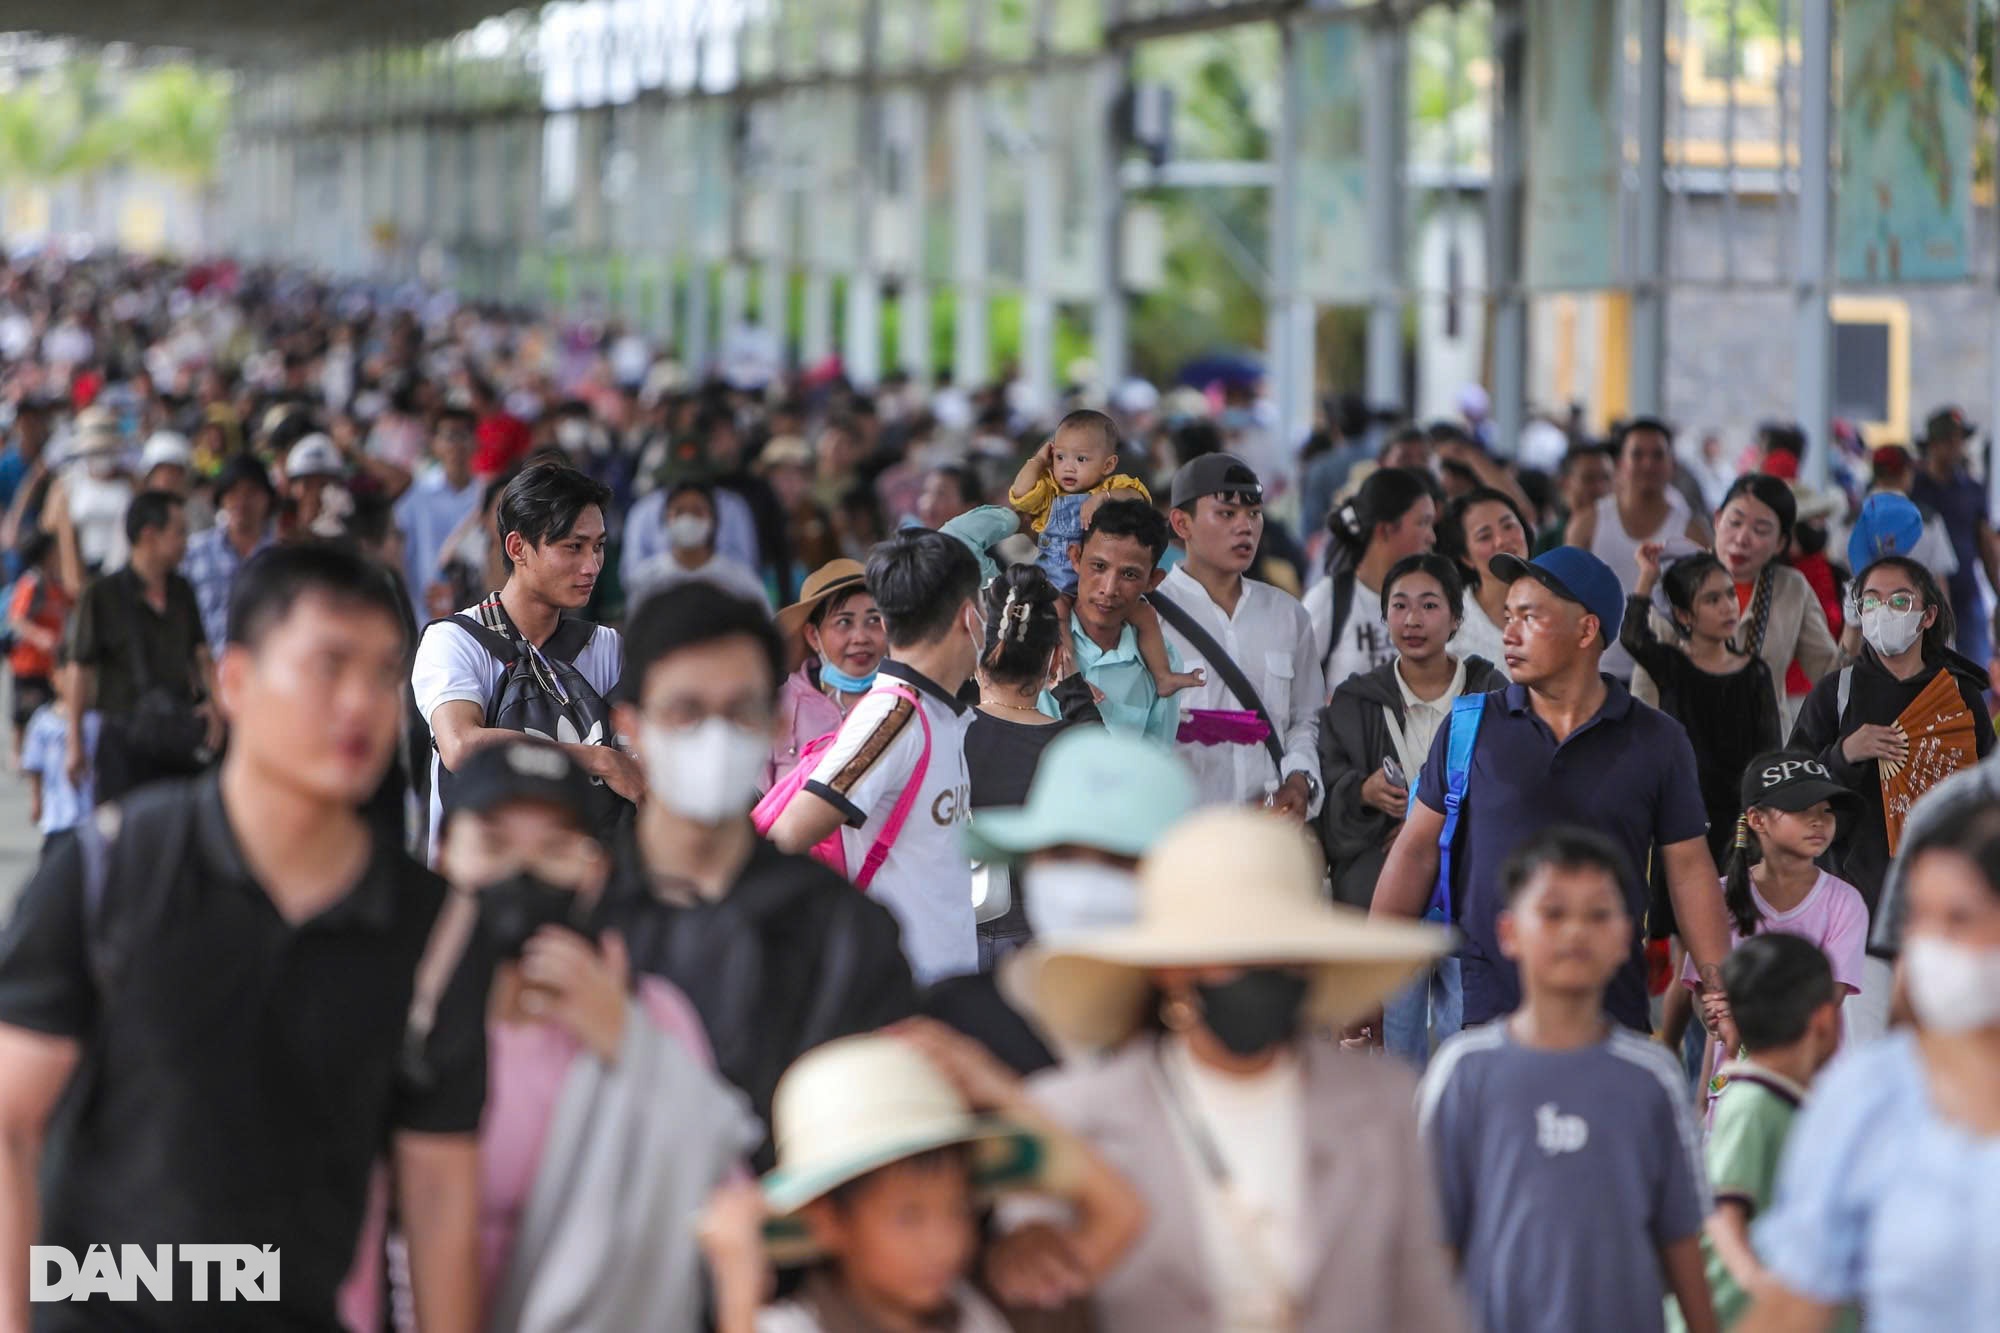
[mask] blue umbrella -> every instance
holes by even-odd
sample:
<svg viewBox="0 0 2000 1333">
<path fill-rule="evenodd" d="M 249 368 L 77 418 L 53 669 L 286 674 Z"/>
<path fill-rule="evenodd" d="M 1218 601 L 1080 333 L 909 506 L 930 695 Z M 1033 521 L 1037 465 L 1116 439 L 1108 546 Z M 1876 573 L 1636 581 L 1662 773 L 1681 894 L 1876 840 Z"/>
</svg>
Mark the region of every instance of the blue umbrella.
<svg viewBox="0 0 2000 1333">
<path fill-rule="evenodd" d="M 1215 352 L 1198 357 L 1183 365 L 1176 378 L 1180 384 L 1204 389 L 1218 383 L 1227 388 L 1251 388 L 1266 377 L 1261 359 L 1251 352 Z"/>
</svg>

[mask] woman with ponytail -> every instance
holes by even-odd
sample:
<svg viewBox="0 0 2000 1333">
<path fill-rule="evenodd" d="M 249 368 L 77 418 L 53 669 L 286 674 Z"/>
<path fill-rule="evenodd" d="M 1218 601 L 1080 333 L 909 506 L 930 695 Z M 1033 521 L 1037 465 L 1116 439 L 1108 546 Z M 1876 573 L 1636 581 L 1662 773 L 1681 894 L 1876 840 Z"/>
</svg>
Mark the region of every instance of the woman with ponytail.
<svg viewBox="0 0 2000 1333">
<path fill-rule="evenodd" d="M 1382 588 L 1388 572 L 1406 557 L 1430 551 L 1436 542 L 1437 497 L 1427 476 L 1408 469 L 1380 468 L 1369 475 L 1351 500 L 1336 507 L 1327 522 L 1332 538 L 1327 575 L 1302 599 L 1311 619 L 1328 694 L 1352 675 L 1373 670 L 1393 661 L 1397 653 L 1382 612 Z"/>
<path fill-rule="evenodd" d="M 1036 702 L 1048 684 L 1052 661 L 1068 627 L 1058 608 L 1059 592 L 1037 565 L 1016 565 L 1001 572 L 980 594 L 980 610 L 986 626 L 986 640 L 974 671 L 980 699 L 964 743 L 966 766 L 971 780 L 970 809 L 1022 806 L 1044 749 L 1071 725 L 1101 723 L 1090 690 L 1079 674 L 1070 676 L 1052 691 L 1065 712 L 1060 719 L 1040 713 Z M 978 926 L 981 971 L 1030 938 L 1022 896 L 1016 890 L 1005 913 Z"/>
<path fill-rule="evenodd" d="M 1733 845 L 1723 882 L 1724 901 L 1731 921 L 1732 947 L 1754 934 L 1769 931 L 1800 936 L 1826 954 L 1843 997 L 1862 991 L 1869 913 L 1858 889 L 1816 864 L 1834 840 L 1837 816 L 1857 814 L 1860 803 L 1810 753 L 1776 750 L 1754 758 L 1741 777 L 1741 813 L 1733 825 Z M 1736 1054 L 1713 1042 L 1707 1067 L 1711 1072 Z M 1699 980 L 1690 960 L 1681 976 L 1691 991 Z M 1710 1106 L 1721 1090 L 1721 1080 L 1709 1080 Z"/>
</svg>

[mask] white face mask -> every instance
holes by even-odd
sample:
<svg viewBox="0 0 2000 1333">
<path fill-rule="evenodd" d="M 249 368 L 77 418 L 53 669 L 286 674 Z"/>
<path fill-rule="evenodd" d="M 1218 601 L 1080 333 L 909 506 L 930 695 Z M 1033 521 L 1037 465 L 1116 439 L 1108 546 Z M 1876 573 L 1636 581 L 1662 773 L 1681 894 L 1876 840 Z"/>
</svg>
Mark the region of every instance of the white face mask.
<svg viewBox="0 0 2000 1333">
<path fill-rule="evenodd" d="M 673 730 L 648 723 L 642 727 L 641 751 L 651 799 L 659 801 L 663 807 L 694 822 L 715 826 L 743 816 L 755 804 L 758 783 L 770 754 L 769 737 L 713 716 L 693 727 Z"/>
<path fill-rule="evenodd" d="M 1921 621 L 1925 608 L 1917 607 L 1902 613 L 1884 605 L 1861 613 L 1862 636 L 1880 655 L 1893 657 L 1907 650 L 1922 632 Z"/>
<path fill-rule="evenodd" d="M 713 530 L 713 521 L 704 516 L 693 514 L 681 514 L 668 519 L 666 526 L 668 540 L 673 550 L 691 550 L 703 548 L 708 544 Z"/>
<path fill-rule="evenodd" d="M 1024 906 L 1032 931 L 1039 937 L 1055 937 L 1070 933 L 1130 925 L 1137 916 L 1138 892 L 1136 877 L 1131 871 L 1092 861 L 1060 861 L 1027 866 L 1023 876 Z"/>
<path fill-rule="evenodd" d="M 1907 990 L 1916 1017 L 1926 1029 L 1946 1033 L 1962 1033 L 2000 1025 L 2000 949 L 1975 949 L 1934 937 L 1917 936 L 1905 942 L 1903 960 Z"/>
</svg>

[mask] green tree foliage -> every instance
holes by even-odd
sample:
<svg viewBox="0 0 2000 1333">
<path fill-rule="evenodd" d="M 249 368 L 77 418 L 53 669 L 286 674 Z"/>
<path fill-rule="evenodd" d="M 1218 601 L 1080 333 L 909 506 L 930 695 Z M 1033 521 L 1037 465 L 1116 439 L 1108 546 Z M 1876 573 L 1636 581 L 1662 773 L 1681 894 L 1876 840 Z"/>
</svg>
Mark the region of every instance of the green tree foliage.
<svg viewBox="0 0 2000 1333">
<path fill-rule="evenodd" d="M 213 180 L 230 109 L 228 76 L 180 64 L 166 64 L 129 72 L 109 70 L 94 59 L 71 60 L 0 96 L 0 178 L 44 183 L 67 179 L 88 179 L 118 167 L 157 171 L 198 186 Z"/>
</svg>

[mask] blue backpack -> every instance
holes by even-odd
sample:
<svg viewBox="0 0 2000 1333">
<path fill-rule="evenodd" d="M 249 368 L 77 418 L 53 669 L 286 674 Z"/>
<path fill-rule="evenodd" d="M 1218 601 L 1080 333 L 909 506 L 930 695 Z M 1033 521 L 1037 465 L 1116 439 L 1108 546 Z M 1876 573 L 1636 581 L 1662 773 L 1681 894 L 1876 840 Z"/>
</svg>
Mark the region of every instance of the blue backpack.
<svg viewBox="0 0 2000 1333">
<path fill-rule="evenodd" d="M 1485 694 L 1462 695 L 1453 701 L 1447 744 L 1444 801 L 1444 820 L 1439 833 L 1438 876 L 1424 916 L 1425 920 L 1449 925 L 1454 919 L 1452 892 L 1453 848 L 1471 762 L 1487 699 Z"/>
</svg>

